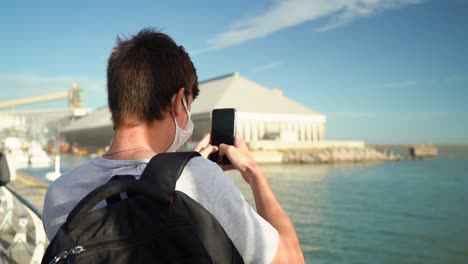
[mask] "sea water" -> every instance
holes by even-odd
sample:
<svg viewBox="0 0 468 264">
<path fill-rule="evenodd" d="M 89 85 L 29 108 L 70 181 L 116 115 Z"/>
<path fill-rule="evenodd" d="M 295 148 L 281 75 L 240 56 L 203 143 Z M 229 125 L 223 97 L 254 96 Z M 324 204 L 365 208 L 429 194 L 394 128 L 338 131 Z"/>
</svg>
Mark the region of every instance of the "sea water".
<svg viewBox="0 0 468 264">
<path fill-rule="evenodd" d="M 440 154 L 438 158 L 423 160 L 409 160 L 394 162 L 360 164 L 308 165 L 264 165 L 263 169 L 278 199 L 295 225 L 307 263 L 468 263 L 468 148 L 440 148 Z M 244 182 L 239 173 L 230 171 L 229 175 L 240 189 L 250 203 L 254 204 L 249 186 Z M 63 172 L 85 160 L 81 158 L 65 156 L 62 160 Z M 47 169 L 28 169 L 23 171 L 43 179 Z"/>
</svg>

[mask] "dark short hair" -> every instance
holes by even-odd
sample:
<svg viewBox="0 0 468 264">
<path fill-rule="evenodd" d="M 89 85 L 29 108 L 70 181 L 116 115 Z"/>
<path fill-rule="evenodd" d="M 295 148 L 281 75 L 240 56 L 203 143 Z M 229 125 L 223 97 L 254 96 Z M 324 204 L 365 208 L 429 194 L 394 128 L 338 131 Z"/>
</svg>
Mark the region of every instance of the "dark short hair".
<svg viewBox="0 0 468 264">
<path fill-rule="evenodd" d="M 117 44 L 114 48 L 108 61 L 107 76 L 108 102 L 114 126 L 131 125 L 141 122 L 149 123 L 155 120 L 161 120 L 171 105 L 171 97 L 177 93 L 180 88 L 185 87 L 185 96 L 192 95 L 195 100 L 199 93 L 197 72 L 188 54 L 182 46 L 178 46 L 172 38 L 151 28 L 145 28 L 136 35 L 126 38 L 117 37 Z"/>
</svg>

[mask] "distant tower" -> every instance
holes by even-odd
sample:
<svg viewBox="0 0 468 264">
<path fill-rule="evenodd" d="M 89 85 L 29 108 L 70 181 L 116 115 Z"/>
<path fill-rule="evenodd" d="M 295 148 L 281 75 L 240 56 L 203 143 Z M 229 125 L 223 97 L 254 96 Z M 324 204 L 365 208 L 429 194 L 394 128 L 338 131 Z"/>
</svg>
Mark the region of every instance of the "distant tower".
<svg viewBox="0 0 468 264">
<path fill-rule="evenodd" d="M 81 92 L 79 88 L 78 89 L 78 85 L 76 82 L 72 84 L 72 87 L 69 91 L 68 96 L 68 100 L 70 108 L 75 109 L 80 108 L 82 107 Z"/>
</svg>

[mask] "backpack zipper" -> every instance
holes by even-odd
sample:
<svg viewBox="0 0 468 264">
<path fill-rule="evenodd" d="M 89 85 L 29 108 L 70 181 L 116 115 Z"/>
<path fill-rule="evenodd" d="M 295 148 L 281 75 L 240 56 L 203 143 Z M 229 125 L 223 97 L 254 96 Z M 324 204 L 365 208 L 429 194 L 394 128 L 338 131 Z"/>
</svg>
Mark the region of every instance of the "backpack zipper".
<svg viewBox="0 0 468 264">
<path fill-rule="evenodd" d="M 133 237 L 118 237 L 104 240 L 100 241 L 95 241 L 88 244 L 82 244 L 84 245 L 74 247 L 68 250 L 65 250 L 57 254 L 48 264 L 55 264 L 67 259 L 71 255 L 78 255 L 86 251 L 88 252 L 103 248 L 115 246 L 132 246 L 138 244 L 144 243 L 149 240 L 153 239 L 153 237 L 159 234 L 167 232 L 178 229 L 182 229 L 191 226 L 189 225 L 185 225 L 183 226 L 176 226 L 172 228 L 164 230 L 160 232 L 156 232 L 149 236 L 145 236 L 143 240 L 139 240 L 140 237 L 137 238 Z"/>
<path fill-rule="evenodd" d="M 139 240 L 138 238 L 130 238 L 126 237 L 124 238 L 120 237 L 91 243 L 87 244 L 86 243 L 81 246 L 77 246 L 68 250 L 65 250 L 56 255 L 49 264 L 55 264 L 65 260 L 72 255 L 78 255 L 84 252 L 92 252 L 101 249 L 115 247 L 115 246 L 120 247 L 130 247 L 135 245 L 144 243 L 149 240 L 153 239 L 153 236 L 148 237 L 143 240 Z"/>
</svg>

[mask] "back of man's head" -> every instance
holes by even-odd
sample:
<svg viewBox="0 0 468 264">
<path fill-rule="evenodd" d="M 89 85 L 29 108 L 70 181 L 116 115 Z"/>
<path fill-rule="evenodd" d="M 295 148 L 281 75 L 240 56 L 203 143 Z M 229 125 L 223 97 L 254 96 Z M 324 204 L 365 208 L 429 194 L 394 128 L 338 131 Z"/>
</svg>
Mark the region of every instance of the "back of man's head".
<svg viewBox="0 0 468 264">
<path fill-rule="evenodd" d="M 146 28 L 130 38 L 117 38 L 117 43 L 109 59 L 107 73 L 108 104 L 112 115 L 112 119 L 115 127 L 136 125 L 141 122 L 149 123 L 155 120 L 163 119 L 171 104 L 171 98 L 181 87 L 185 88 L 186 97 L 190 94 L 195 98 L 199 94 L 197 74 L 192 62 L 182 46 L 178 46 L 169 36 L 150 28 Z"/>
</svg>

